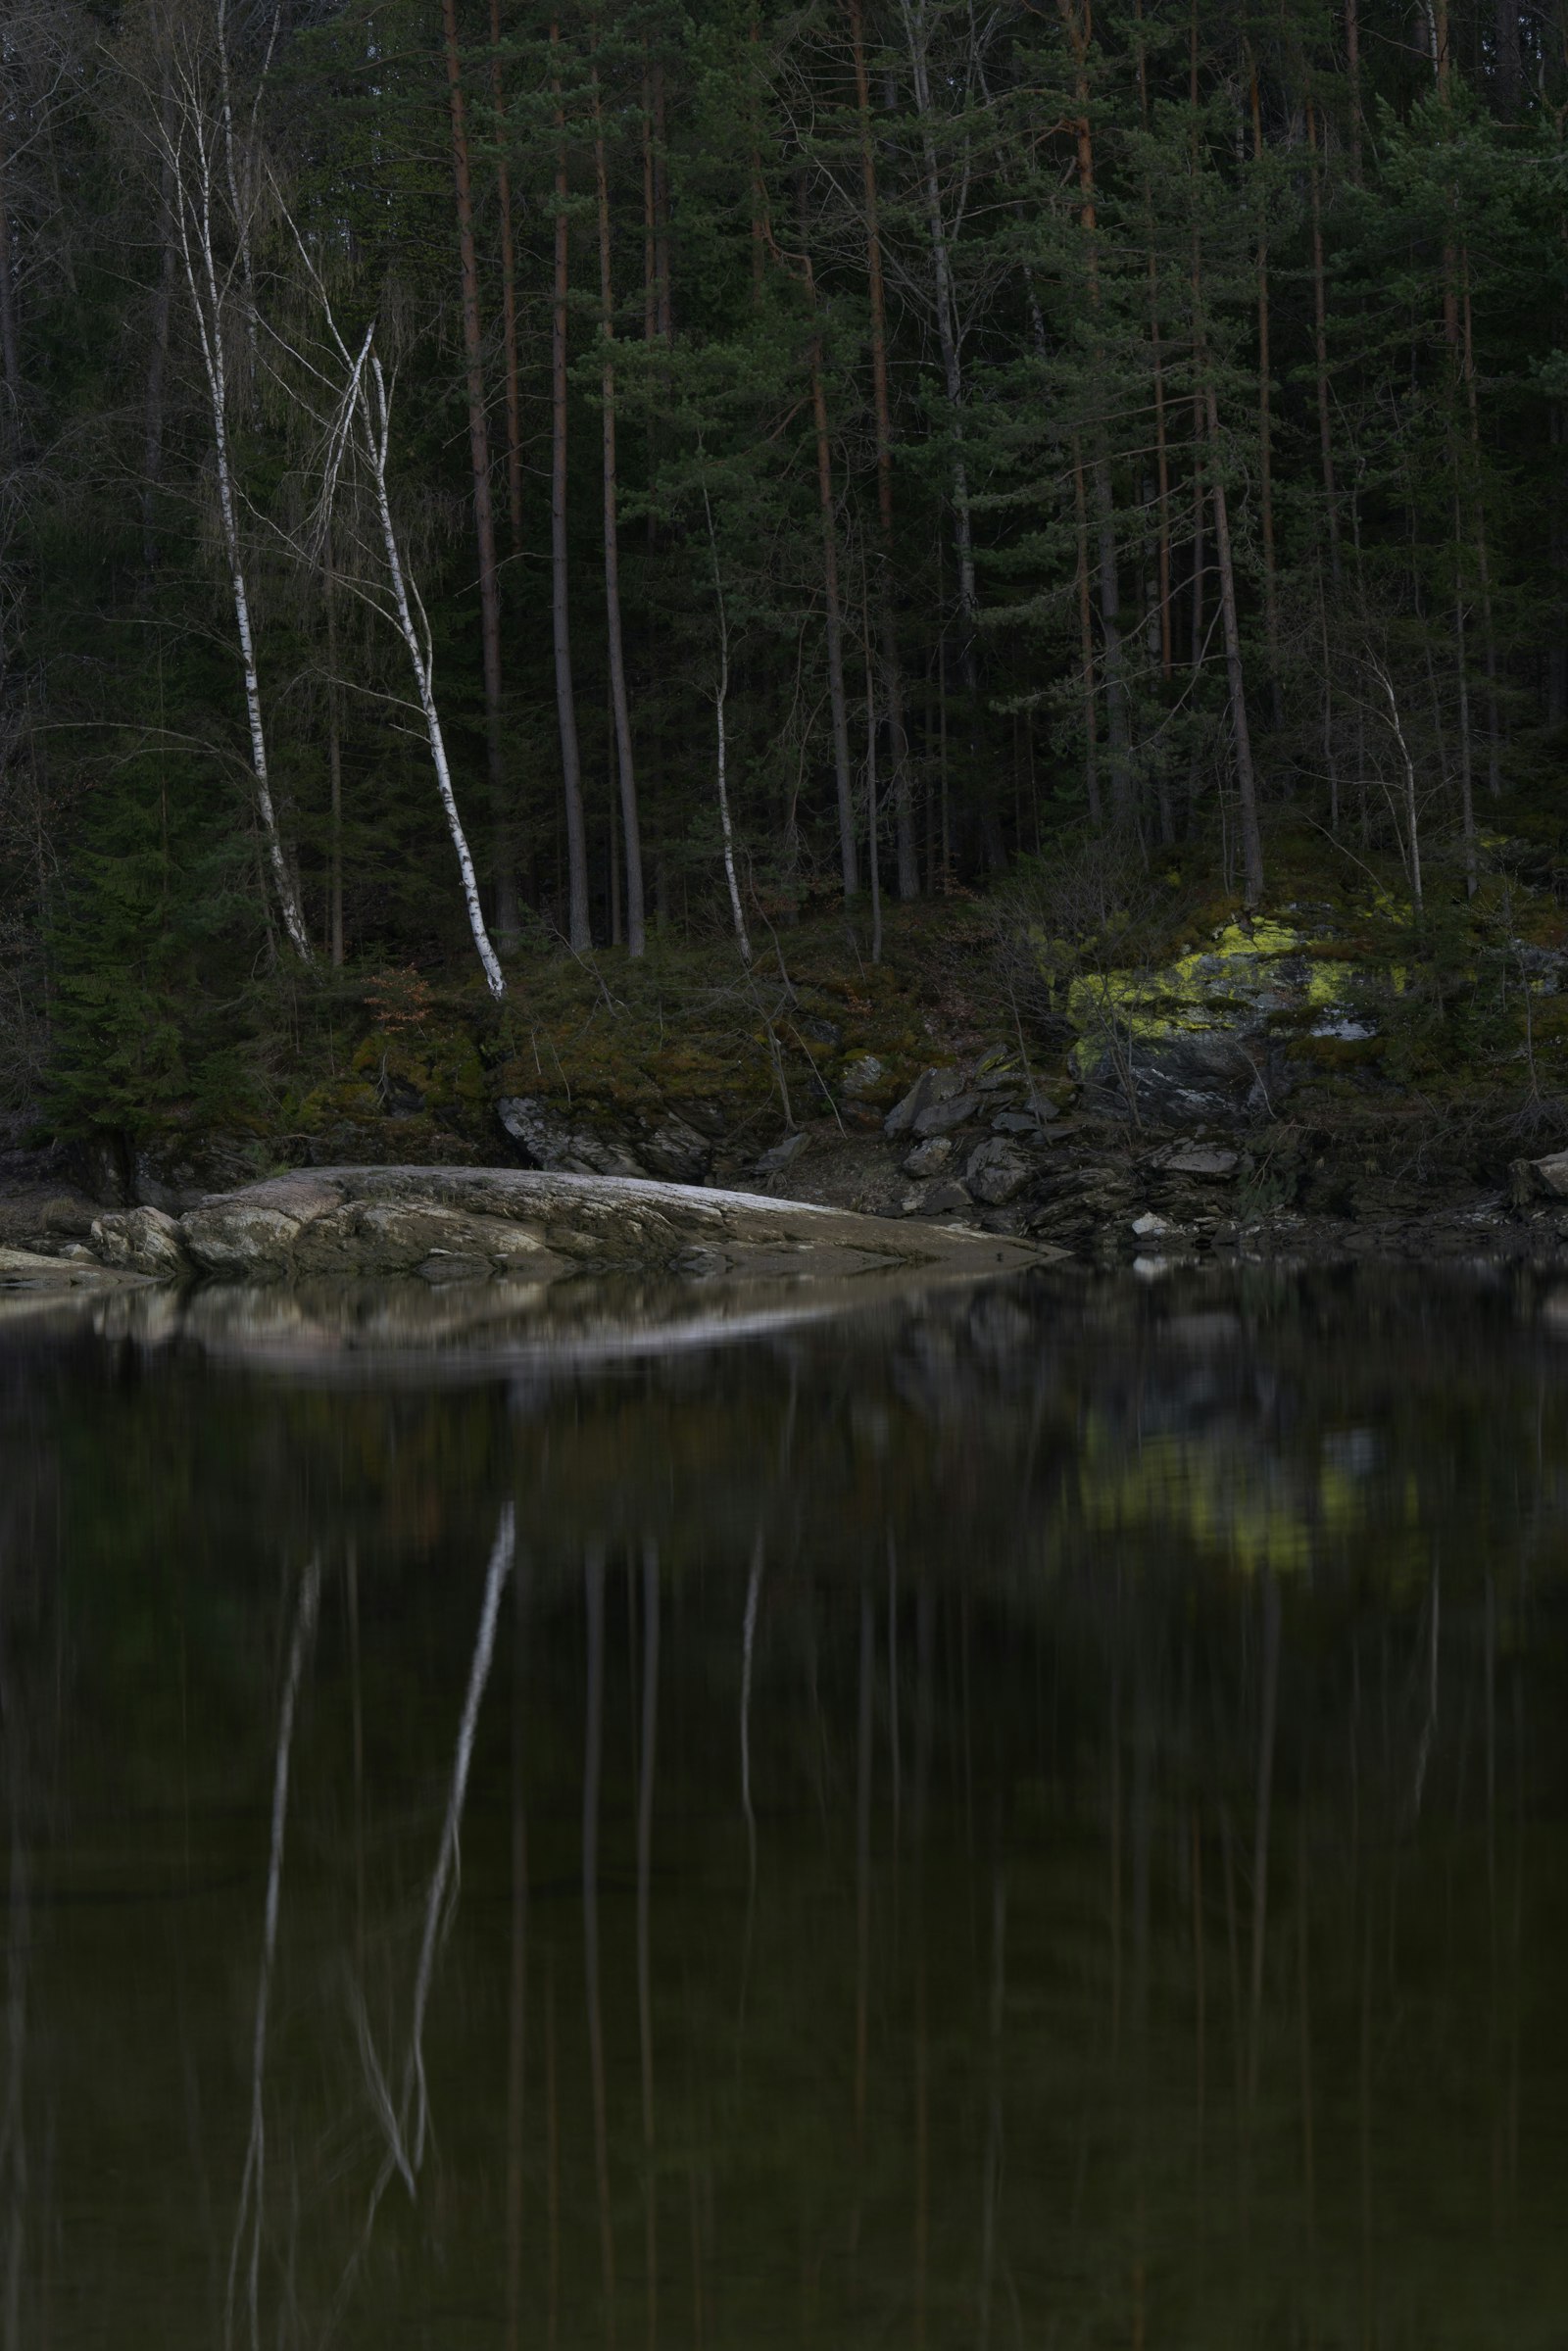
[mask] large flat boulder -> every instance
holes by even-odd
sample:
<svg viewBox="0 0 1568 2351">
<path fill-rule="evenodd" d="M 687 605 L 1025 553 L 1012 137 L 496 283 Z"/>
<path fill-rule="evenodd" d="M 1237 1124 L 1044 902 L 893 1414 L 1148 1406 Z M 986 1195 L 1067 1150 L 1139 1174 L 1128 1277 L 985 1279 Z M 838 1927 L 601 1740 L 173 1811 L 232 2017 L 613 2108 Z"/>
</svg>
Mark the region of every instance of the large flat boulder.
<svg viewBox="0 0 1568 2351">
<path fill-rule="evenodd" d="M 88 1253 L 59 1256 L 0 1246 L 0 1290 L 41 1291 L 99 1290 L 133 1284 L 145 1278 L 133 1271 L 102 1262 Z"/>
<path fill-rule="evenodd" d="M 311 1169 L 212 1196 L 177 1218 L 142 1210 L 99 1219 L 93 1241 L 103 1262 L 155 1278 L 198 1277 L 246 1283 L 416 1275 L 434 1284 L 504 1276 L 548 1282 L 567 1273 L 621 1271 L 705 1279 L 735 1275 L 840 1275 L 919 1264 L 991 1270 L 1039 1261 L 1039 1249 L 1013 1239 L 908 1220 L 895 1222 L 809 1203 L 646 1179 L 555 1170 L 380 1167 Z"/>
</svg>

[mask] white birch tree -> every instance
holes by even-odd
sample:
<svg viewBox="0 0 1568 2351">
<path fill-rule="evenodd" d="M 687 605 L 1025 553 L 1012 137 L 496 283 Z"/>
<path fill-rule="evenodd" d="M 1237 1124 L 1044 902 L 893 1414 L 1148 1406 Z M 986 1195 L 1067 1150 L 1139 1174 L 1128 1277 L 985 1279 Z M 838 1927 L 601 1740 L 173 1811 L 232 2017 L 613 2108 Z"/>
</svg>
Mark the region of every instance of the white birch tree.
<svg viewBox="0 0 1568 2351">
<path fill-rule="evenodd" d="M 216 105 L 201 61 L 188 40 L 177 41 L 170 67 L 172 104 L 149 110 L 153 138 L 169 171 L 180 267 L 191 310 L 207 395 L 220 523 L 243 677 L 255 803 L 267 861 L 285 933 L 302 962 L 315 961 L 293 867 L 281 834 L 272 787 L 252 605 L 241 531 L 241 495 L 236 475 L 229 416 L 232 370 L 229 322 L 237 274 L 248 275 L 252 200 L 240 196 L 240 180 L 231 166 L 232 125 L 226 94 Z M 220 218 L 224 184 L 231 190 L 227 210 L 240 206 L 240 218 Z M 232 257 L 220 256 L 226 232 L 235 249 Z M 243 299 L 247 320 L 255 317 L 248 291 Z"/>
<path fill-rule="evenodd" d="M 344 572 L 342 581 L 393 626 L 404 645 L 414 681 L 416 706 L 460 876 L 472 940 L 491 996 L 499 1001 L 507 995 L 507 983 L 483 915 L 475 867 L 458 806 L 434 687 L 434 650 L 429 621 L 395 523 L 388 477 L 392 408 L 392 389 L 375 347 L 376 321 L 372 319 L 356 354 L 341 333 L 323 277 L 296 224 L 288 221 L 331 346 L 320 366 L 273 333 L 270 340 L 329 396 L 316 535 L 323 545 L 347 480 L 356 475 L 368 498 L 384 579 L 378 582 Z"/>
</svg>

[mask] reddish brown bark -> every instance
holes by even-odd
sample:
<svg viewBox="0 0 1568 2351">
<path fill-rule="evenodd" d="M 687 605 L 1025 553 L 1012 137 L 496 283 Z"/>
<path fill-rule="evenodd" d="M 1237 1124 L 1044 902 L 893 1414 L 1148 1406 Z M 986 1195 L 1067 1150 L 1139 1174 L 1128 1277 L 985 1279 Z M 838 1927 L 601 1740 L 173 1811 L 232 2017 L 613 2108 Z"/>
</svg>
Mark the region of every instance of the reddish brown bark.
<svg viewBox="0 0 1568 2351">
<path fill-rule="evenodd" d="M 865 223 L 876 452 L 879 540 L 878 606 L 893 795 L 899 837 L 901 892 L 911 877 L 913 864 L 912 828 L 902 685 L 892 572 L 893 555 L 892 425 L 887 354 L 886 305 L 875 157 L 871 126 L 861 0 L 847 0 L 855 70 Z"/>
<path fill-rule="evenodd" d="M 512 557 L 519 558 L 522 544 L 522 464 L 514 245 L 504 80 L 500 51 L 502 38 L 500 0 L 491 0 L 490 19 L 492 45 L 491 78 L 497 146 L 497 193 L 502 282 L 503 335 L 507 426 L 508 502 Z"/>
<path fill-rule="evenodd" d="M 552 611 L 558 719 L 562 758 L 566 836 L 569 945 L 574 953 L 586 953 L 591 947 L 586 842 L 570 649 L 567 522 L 567 392 L 569 257 L 568 170 L 564 113 L 559 66 L 560 23 L 550 24 L 551 86 L 557 134 L 555 240 L 552 319 Z"/>
</svg>

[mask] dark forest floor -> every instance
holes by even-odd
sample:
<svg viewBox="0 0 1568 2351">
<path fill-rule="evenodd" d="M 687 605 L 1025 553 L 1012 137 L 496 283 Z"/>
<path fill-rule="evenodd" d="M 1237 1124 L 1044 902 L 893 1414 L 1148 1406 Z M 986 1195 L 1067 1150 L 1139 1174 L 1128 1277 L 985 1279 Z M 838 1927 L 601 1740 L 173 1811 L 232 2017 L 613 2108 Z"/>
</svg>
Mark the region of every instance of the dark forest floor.
<svg viewBox="0 0 1568 2351">
<path fill-rule="evenodd" d="M 1028 868 L 999 894 L 887 908 L 879 962 L 865 907 L 772 924 L 759 908 L 749 968 L 730 938 L 655 939 L 639 964 L 615 951 L 519 958 L 505 1004 L 492 1005 L 465 965 L 348 971 L 285 992 L 264 1077 L 232 1120 L 161 1119 L 136 1132 L 52 1137 L 36 1122 L 16 1121 L 0 1163 L 0 1241 L 61 1249 L 79 1239 L 94 1204 L 140 1199 L 178 1209 L 200 1195 L 293 1165 L 539 1163 L 760 1189 L 889 1216 L 948 1217 L 1050 1240 L 1098 1264 L 1242 1249 L 1303 1253 L 1557 1253 L 1559 1210 L 1509 1168 L 1568 1144 L 1568 935 L 1549 856 L 1501 857 L 1474 902 L 1438 865 L 1419 918 L 1387 862 L 1326 855 L 1306 830 L 1275 836 L 1276 891 L 1255 922 L 1228 899 L 1189 885 L 1174 855 L 1106 924 L 1085 916 L 1102 876 L 1082 865 Z M 936 1101 L 892 1135 L 884 1122 L 927 1071 Z"/>
</svg>

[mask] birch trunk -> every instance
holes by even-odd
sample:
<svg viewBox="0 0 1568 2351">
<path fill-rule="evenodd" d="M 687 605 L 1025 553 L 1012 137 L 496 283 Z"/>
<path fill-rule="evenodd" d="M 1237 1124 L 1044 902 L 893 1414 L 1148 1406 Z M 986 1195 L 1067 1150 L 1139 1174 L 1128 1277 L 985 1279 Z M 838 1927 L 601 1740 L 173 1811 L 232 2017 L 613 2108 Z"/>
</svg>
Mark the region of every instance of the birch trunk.
<svg viewBox="0 0 1568 2351">
<path fill-rule="evenodd" d="M 550 33 L 554 118 L 557 133 L 554 295 L 552 314 L 552 609 L 556 687 L 566 825 L 569 945 L 575 954 L 591 950 L 586 844 L 569 633 L 567 513 L 567 306 L 569 260 L 569 219 L 566 211 L 567 170 L 564 110 L 558 62 L 560 42 L 559 22 L 551 21 Z"/>
<path fill-rule="evenodd" d="M 359 373 L 357 394 L 364 419 L 376 511 L 397 625 L 409 656 L 442 806 L 456 856 L 472 938 L 491 995 L 498 1000 L 506 997 L 506 982 L 485 926 L 474 867 L 457 806 L 433 686 L 431 651 L 421 606 L 416 626 L 414 609 L 418 594 L 407 574 L 391 513 L 386 473 L 391 410 L 379 359 L 368 354 L 368 390 L 364 369 Z"/>
<path fill-rule="evenodd" d="M 267 864 L 271 875 L 283 926 L 292 948 L 307 966 L 315 961 L 295 880 L 280 835 L 272 793 L 249 592 L 240 538 L 227 412 L 228 357 L 215 252 L 212 153 L 207 127 L 188 107 L 170 158 L 175 175 L 178 241 L 208 393 L 220 521 L 242 667 L 255 795 Z"/>
<path fill-rule="evenodd" d="M 710 504 L 705 483 L 703 491 L 719 629 L 719 666 L 715 690 L 716 757 L 716 793 L 720 815 L 723 860 L 737 942 L 744 963 L 751 964 L 752 951 L 738 882 L 728 786 L 727 763 L 727 701 L 730 673 L 730 647 L 726 606 Z"/>
<path fill-rule="evenodd" d="M 638 805 L 624 658 L 619 592 L 613 300 L 610 206 L 597 63 L 593 71 L 594 142 L 604 355 L 602 373 L 604 562 L 609 663 L 624 846 L 626 895 L 625 909 L 626 943 L 630 958 L 640 958 L 645 951 L 644 882 Z"/>
<path fill-rule="evenodd" d="M 449 94 L 455 198 L 459 240 L 462 324 L 466 384 L 468 436 L 478 565 L 487 771 L 492 820 L 496 828 L 496 914 L 498 934 L 504 947 L 514 948 L 520 935 L 515 884 L 506 844 L 506 790 L 502 739 L 501 619 L 474 226 L 470 161 L 458 36 L 456 0 L 441 0 Z"/>
</svg>

